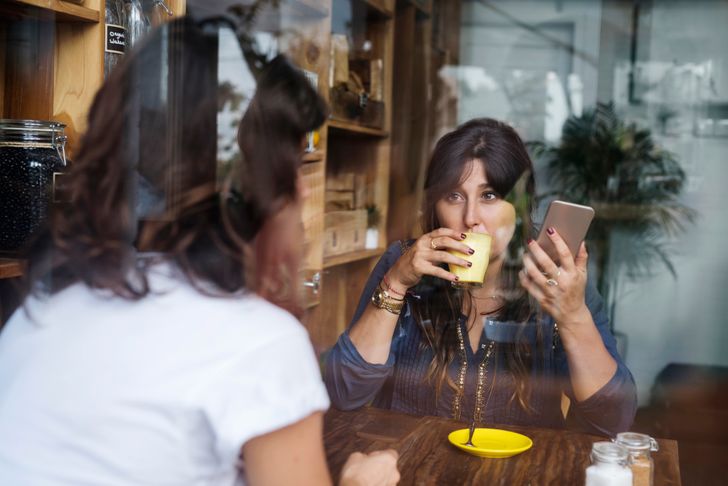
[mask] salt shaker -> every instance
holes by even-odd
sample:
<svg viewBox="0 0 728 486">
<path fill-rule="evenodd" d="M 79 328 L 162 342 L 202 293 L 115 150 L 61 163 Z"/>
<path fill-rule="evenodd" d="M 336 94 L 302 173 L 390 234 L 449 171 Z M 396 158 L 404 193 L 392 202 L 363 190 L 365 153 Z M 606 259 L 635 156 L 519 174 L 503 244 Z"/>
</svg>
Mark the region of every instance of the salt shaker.
<svg viewBox="0 0 728 486">
<path fill-rule="evenodd" d="M 659 449 L 656 441 L 648 435 L 631 432 L 618 433 L 614 441 L 628 449 L 630 456 L 630 465 L 633 475 L 633 486 L 653 486 L 654 476 L 654 463 L 650 453 Z"/>
<path fill-rule="evenodd" d="M 633 476 L 632 472 L 629 466 L 629 451 L 622 445 L 615 443 L 603 441 L 594 443 L 592 447 L 591 458 L 592 464 L 586 468 L 586 479 L 585 486 L 632 486 Z"/>
</svg>

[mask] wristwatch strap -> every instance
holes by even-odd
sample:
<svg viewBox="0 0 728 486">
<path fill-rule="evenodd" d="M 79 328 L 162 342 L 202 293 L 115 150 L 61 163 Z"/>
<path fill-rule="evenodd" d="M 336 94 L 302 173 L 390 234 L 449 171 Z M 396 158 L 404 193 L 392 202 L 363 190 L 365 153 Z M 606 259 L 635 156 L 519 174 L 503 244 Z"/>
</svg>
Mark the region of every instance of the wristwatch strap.
<svg viewBox="0 0 728 486">
<path fill-rule="evenodd" d="M 399 315 L 404 305 L 404 299 L 396 299 L 390 296 L 386 290 L 380 284 L 375 291 L 371 299 L 372 304 L 381 309 L 383 309 L 395 315 Z"/>
</svg>

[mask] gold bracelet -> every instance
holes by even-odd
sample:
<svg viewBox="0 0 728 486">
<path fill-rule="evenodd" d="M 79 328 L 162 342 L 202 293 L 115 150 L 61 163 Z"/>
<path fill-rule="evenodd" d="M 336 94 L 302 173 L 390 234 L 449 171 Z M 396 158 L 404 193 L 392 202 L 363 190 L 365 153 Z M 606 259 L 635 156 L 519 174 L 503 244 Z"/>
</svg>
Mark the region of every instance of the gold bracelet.
<svg viewBox="0 0 728 486">
<path fill-rule="evenodd" d="M 396 299 L 390 296 L 386 290 L 380 284 L 372 295 L 371 300 L 372 304 L 381 309 L 383 309 L 393 314 L 398 315 L 400 314 L 404 305 L 404 299 Z"/>
</svg>

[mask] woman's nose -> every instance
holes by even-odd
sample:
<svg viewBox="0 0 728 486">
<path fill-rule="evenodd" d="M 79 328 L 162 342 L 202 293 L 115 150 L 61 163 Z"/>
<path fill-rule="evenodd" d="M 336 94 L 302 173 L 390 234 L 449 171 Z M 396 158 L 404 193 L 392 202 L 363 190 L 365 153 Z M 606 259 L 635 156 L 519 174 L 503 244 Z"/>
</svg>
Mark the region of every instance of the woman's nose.
<svg viewBox="0 0 728 486">
<path fill-rule="evenodd" d="M 465 207 L 464 221 L 464 225 L 469 229 L 471 229 L 475 226 L 481 223 L 477 213 L 476 205 L 472 202 L 468 202 Z"/>
</svg>

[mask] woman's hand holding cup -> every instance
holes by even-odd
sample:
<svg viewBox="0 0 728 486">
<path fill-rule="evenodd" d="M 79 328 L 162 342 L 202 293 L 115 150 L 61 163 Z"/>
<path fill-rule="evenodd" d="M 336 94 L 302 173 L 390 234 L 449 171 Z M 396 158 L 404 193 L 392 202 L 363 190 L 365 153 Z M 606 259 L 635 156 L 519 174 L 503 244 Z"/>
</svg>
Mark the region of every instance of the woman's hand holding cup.
<svg viewBox="0 0 728 486">
<path fill-rule="evenodd" d="M 450 271 L 460 278 L 453 285 L 466 288 L 474 288 L 481 287 L 488 267 L 492 240 L 491 235 L 487 233 L 484 225 L 479 224 L 473 227 L 471 231 L 465 234 L 465 244 L 469 245 L 476 252 L 472 254 L 466 254 L 453 250 L 449 251 L 455 256 L 465 259 L 471 264 L 467 267 L 463 267 L 458 265 L 450 265 Z"/>
<path fill-rule="evenodd" d="M 457 282 L 460 278 L 452 272 L 442 268 L 441 264 L 455 265 L 468 269 L 472 264 L 467 260 L 448 252 L 453 251 L 466 255 L 471 255 L 476 251 L 463 242 L 466 237 L 465 233 L 447 228 L 439 228 L 423 235 L 415 241 L 386 274 L 387 280 L 394 291 L 403 292 L 419 283 L 423 276 L 428 275 L 438 277 L 451 282 Z"/>
</svg>

